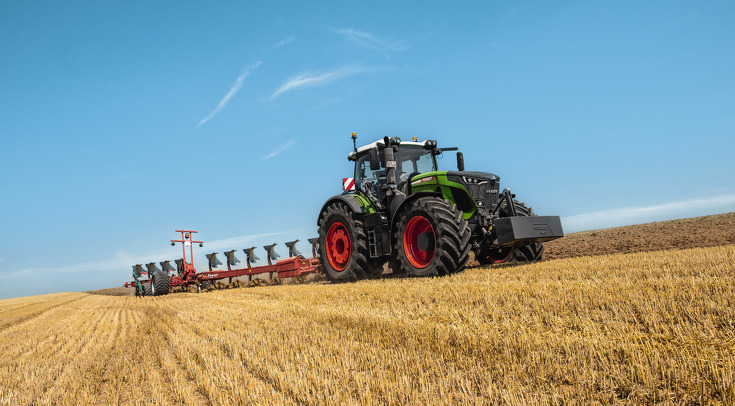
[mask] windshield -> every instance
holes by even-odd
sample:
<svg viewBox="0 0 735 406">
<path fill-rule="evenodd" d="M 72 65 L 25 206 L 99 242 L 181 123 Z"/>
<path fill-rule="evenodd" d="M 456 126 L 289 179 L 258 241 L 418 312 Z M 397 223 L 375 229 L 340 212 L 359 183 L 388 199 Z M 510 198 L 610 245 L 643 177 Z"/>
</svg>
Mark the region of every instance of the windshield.
<svg viewBox="0 0 735 406">
<path fill-rule="evenodd" d="M 423 173 L 437 171 L 435 160 L 431 151 L 419 146 L 401 146 L 395 155 L 396 165 L 396 178 L 399 184 L 407 181 L 409 176 L 414 173 Z M 370 182 L 376 184 L 385 184 L 385 168 L 374 171 L 370 169 L 369 153 L 358 158 L 356 165 L 355 178 L 356 183 L 361 186 L 366 182 Z"/>
</svg>

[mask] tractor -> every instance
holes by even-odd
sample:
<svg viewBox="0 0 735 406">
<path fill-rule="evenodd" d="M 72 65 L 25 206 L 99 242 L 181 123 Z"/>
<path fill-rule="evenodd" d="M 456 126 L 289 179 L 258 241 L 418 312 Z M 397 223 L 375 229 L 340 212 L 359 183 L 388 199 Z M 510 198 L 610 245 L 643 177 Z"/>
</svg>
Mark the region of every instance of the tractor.
<svg viewBox="0 0 735 406">
<path fill-rule="evenodd" d="M 559 216 L 536 216 L 531 208 L 515 199 L 508 188 L 500 191 L 500 178 L 492 173 L 465 171 L 463 155 L 457 147 L 440 148 L 435 140 L 403 141 L 396 137 L 389 137 L 358 148 L 353 132 L 353 151 L 348 154 L 348 160 L 354 163 L 354 178 L 343 178 L 344 192 L 327 200 L 317 218 L 319 251 L 323 272 L 331 282 L 351 281 L 381 276 L 387 263 L 395 274 L 414 276 L 444 276 L 464 270 L 473 250 L 476 259 L 481 265 L 504 263 L 526 263 L 540 260 L 544 250 L 543 242 L 563 237 Z M 448 151 L 456 151 L 457 171 L 440 171 L 436 160 Z"/>
</svg>

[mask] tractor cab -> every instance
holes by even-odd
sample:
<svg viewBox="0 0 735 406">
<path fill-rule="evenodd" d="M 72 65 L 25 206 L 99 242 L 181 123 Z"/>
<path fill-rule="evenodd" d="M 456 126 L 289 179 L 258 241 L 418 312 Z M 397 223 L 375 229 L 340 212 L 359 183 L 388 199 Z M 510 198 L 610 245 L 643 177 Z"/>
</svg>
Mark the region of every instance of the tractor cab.
<svg viewBox="0 0 735 406">
<path fill-rule="evenodd" d="M 355 172 L 354 177 L 356 190 L 366 194 L 375 202 L 382 206 L 386 204 L 386 189 L 388 185 L 386 175 L 387 171 L 383 156 L 377 154 L 380 141 L 372 143 L 356 149 L 348 155 L 348 159 L 355 161 Z M 414 137 L 414 141 L 398 141 L 401 145 L 394 154 L 396 183 L 397 189 L 409 195 L 409 179 L 421 174 L 438 171 L 436 155 L 443 151 L 436 149 L 436 141 L 430 140 L 418 142 Z"/>
</svg>

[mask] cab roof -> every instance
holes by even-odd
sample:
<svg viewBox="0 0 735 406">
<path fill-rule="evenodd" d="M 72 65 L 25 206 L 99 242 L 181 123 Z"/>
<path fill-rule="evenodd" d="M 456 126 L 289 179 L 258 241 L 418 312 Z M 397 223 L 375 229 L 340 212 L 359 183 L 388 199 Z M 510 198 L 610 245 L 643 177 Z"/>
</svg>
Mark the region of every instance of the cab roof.
<svg viewBox="0 0 735 406">
<path fill-rule="evenodd" d="M 357 152 L 351 151 L 348 155 L 348 160 L 354 160 L 357 156 L 361 155 L 370 149 L 378 146 L 377 143 L 383 143 L 383 139 L 374 142 L 357 148 Z M 400 146 L 411 146 L 424 147 L 429 140 L 419 142 L 413 141 L 401 141 Z"/>
</svg>

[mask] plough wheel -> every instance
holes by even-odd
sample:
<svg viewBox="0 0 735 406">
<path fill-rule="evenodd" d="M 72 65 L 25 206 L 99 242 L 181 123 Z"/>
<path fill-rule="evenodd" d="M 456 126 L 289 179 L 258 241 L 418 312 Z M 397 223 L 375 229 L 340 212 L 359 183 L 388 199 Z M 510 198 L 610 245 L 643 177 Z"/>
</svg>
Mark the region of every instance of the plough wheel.
<svg viewBox="0 0 735 406">
<path fill-rule="evenodd" d="M 146 283 L 142 285 L 143 287 L 143 296 L 152 296 L 152 287 L 151 283 Z"/>
<path fill-rule="evenodd" d="M 369 267 L 367 258 L 368 254 L 367 239 L 362 222 L 344 203 L 336 202 L 326 207 L 319 220 L 319 250 L 320 256 L 323 260 L 323 270 L 328 279 L 333 282 L 352 281 L 365 278 Z"/>
<path fill-rule="evenodd" d="M 157 271 L 153 273 L 150 285 L 151 285 L 153 290 L 152 294 L 155 296 L 159 296 L 168 294 L 170 289 L 169 282 L 169 277 L 167 272 L 161 271 Z"/>
<path fill-rule="evenodd" d="M 445 275 L 462 271 L 469 258 L 470 241 L 471 235 L 467 221 L 462 217 L 462 212 L 453 205 L 440 198 L 430 197 L 423 197 L 411 202 L 401 215 L 395 234 L 397 258 L 400 264 L 401 270 L 410 276 Z"/>
</svg>

